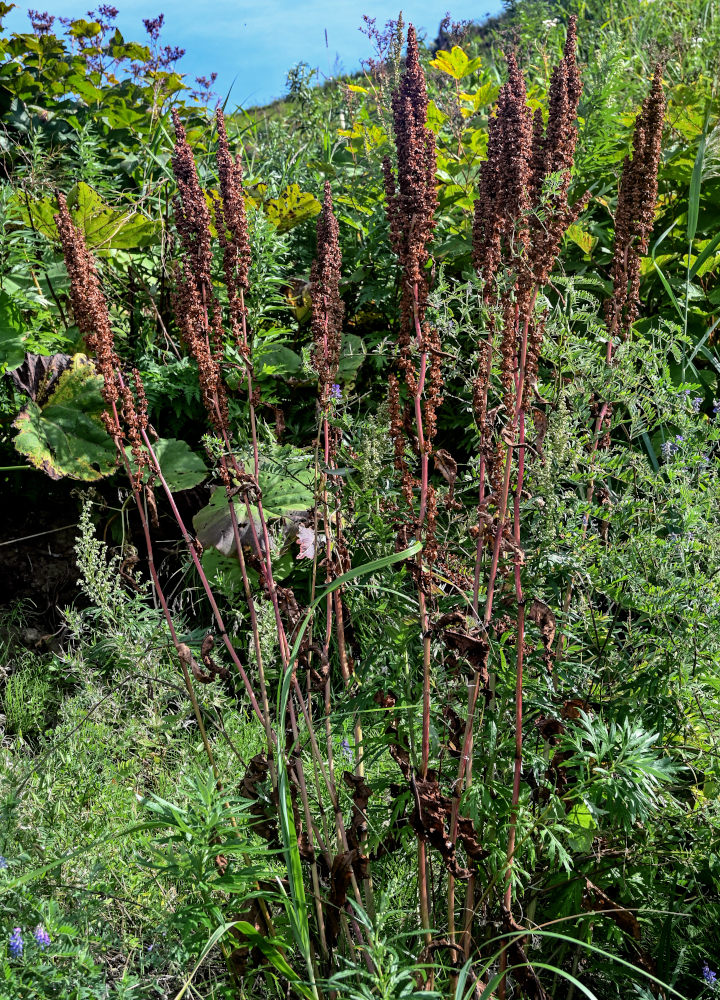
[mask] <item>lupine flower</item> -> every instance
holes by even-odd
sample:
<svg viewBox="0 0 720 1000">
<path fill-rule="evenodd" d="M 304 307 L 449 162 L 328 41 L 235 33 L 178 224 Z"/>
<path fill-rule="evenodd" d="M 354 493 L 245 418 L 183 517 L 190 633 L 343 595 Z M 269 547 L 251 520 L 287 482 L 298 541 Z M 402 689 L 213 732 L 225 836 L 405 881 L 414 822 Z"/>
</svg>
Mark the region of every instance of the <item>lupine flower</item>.
<svg viewBox="0 0 720 1000">
<path fill-rule="evenodd" d="M 342 741 L 342 747 L 343 753 L 348 762 L 351 763 L 353 762 L 353 753 L 348 740 L 345 737 Z"/>
<path fill-rule="evenodd" d="M 4 856 L 0 855 L 0 870 L 3 870 L 8 868 L 8 864 L 7 860 Z"/>
<path fill-rule="evenodd" d="M 713 412 L 716 417 L 720 412 L 720 400 L 718 399 L 714 399 L 713 402 Z"/>
<path fill-rule="evenodd" d="M 50 946 L 51 941 L 48 933 L 41 924 L 38 924 L 33 933 L 35 939 L 41 950 L 44 950 Z"/>
<path fill-rule="evenodd" d="M 697 415 L 700 411 L 700 409 L 703 402 L 703 397 L 696 397 L 691 400 L 693 412 Z"/>
<path fill-rule="evenodd" d="M 9 946 L 9 950 L 12 957 L 15 958 L 21 957 L 23 953 L 23 942 L 22 933 L 20 927 L 15 927 L 10 935 Z"/>
<path fill-rule="evenodd" d="M 337 400 L 342 399 L 342 390 L 339 384 L 333 384 L 330 391 L 331 397 Z"/>
<path fill-rule="evenodd" d="M 709 968 L 707 962 L 704 962 L 702 969 L 702 974 L 705 981 L 709 985 L 715 987 L 717 983 L 717 973 Z"/>
</svg>

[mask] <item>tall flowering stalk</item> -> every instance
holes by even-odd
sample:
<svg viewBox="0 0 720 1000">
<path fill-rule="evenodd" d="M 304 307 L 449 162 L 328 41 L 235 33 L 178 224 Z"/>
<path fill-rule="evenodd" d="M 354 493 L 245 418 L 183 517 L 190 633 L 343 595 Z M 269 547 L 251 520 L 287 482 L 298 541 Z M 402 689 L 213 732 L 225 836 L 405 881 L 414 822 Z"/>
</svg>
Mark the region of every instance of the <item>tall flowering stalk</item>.
<svg viewBox="0 0 720 1000">
<path fill-rule="evenodd" d="M 329 870 L 337 861 L 327 827 L 319 829 L 312 815 L 304 766 L 297 748 L 301 745 L 300 721 L 304 721 L 312 757 L 316 791 L 320 799 L 320 777 L 331 800 L 337 844 L 344 859 L 350 850 L 331 765 L 327 767 L 319 748 L 312 717 L 311 690 L 304 696 L 291 656 L 292 634 L 304 617 L 291 590 L 277 587 L 272 566 L 272 545 L 259 482 L 260 459 L 255 408 L 259 398 L 254 383 L 252 348 L 244 297 L 249 287 L 250 258 L 240 158 L 231 155 L 222 112 L 217 112 L 219 197 L 211 201 L 222 259 L 222 269 L 228 300 L 228 320 L 212 287 L 213 256 L 208 203 L 199 182 L 193 155 L 178 115 L 174 117 L 176 137 L 173 167 L 177 180 L 176 217 L 182 248 L 182 266 L 176 271 L 178 320 L 185 342 L 196 361 L 206 409 L 224 448 L 219 470 L 225 489 L 253 634 L 262 707 L 258 712 L 266 727 L 273 783 L 282 762 L 276 757 L 281 730 L 285 735 L 287 764 L 286 772 L 301 801 L 306 831 L 299 836 L 299 847 L 310 862 L 321 946 L 326 953 L 326 930 L 315 847 L 316 843 Z M 249 580 L 233 497 L 241 495 L 263 586 L 273 608 L 283 673 L 291 678 L 291 695 L 287 703 L 287 718 L 275 719 L 276 732 L 271 723 L 255 604 Z M 253 470 L 246 470 L 235 451 L 227 415 L 227 389 L 224 382 L 222 361 L 226 330 L 234 339 L 244 363 L 253 454 Z M 316 279 L 327 283 L 327 297 L 336 271 L 335 294 L 328 297 L 328 374 L 336 373 L 341 319 L 339 296 L 339 249 L 322 259 Z M 362 902 L 354 873 L 350 877 L 357 902 Z M 329 203 L 324 219 L 331 228 L 331 207 Z M 355 922 L 356 938 L 363 939 Z"/>
<path fill-rule="evenodd" d="M 325 539 L 325 582 L 328 586 L 341 574 L 350 569 L 350 559 L 343 535 L 341 508 L 341 480 L 336 477 L 332 496 L 328 487 L 329 478 L 337 463 L 338 432 L 331 425 L 331 414 L 341 395 L 338 383 L 343 321 L 345 310 L 340 293 L 342 269 L 338 222 L 334 213 L 330 183 L 325 182 L 322 209 L 316 225 L 317 251 L 310 273 L 312 360 L 318 375 L 318 399 L 323 460 L 323 471 L 317 475 L 319 485 L 314 528 L 315 540 L 318 535 L 318 515 L 322 516 Z M 334 787 L 335 777 L 331 705 L 330 643 L 334 629 L 338 659 L 343 683 L 347 689 L 352 681 L 353 667 L 345 636 L 346 613 L 342 597 L 342 588 L 337 588 L 326 597 L 325 629 L 320 657 L 324 673 L 324 698 L 326 741 L 329 774 Z M 341 836 L 341 843 L 347 839 L 347 846 L 353 854 L 348 871 L 355 892 L 359 875 L 364 881 L 366 907 L 371 914 L 374 907 L 366 846 L 367 835 L 363 832 L 358 840 L 354 833 L 351 839 Z M 354 765 L 355 789 L 364 788 L 363 738 L 361 725 L 357 714 L 354 719 L 355 754 L 348 754 Z M 315 557 L 317 566 L 318 548 L 316 544 Z"/>
<path fill-rule="evenodd" d="M 513 52 L 508 55 L 508 80 L 499 93 L 497 107 L 489 123 L 487 161 L 483 164 L 473 224 L 473 262 L 482 281 L 483 297 L 491 318 L 479 346 L 480 364 L 473 395 L 480 451 L 478 526 L 473 609 L 479 618 L 482 555 L 486 545 L 491 549 L 482 622 L 486 630 L 492 622 L 498 573 L 504 556 L 511 561 L 516 605 L 515 753 L 503 909 L 507 928 L 513 928 L 511 880 L 522 766 L 523 679 L 527 598 L 523 590 L 520 506 L 525 471 L 527 414 L 533 398 L 544 329 L 544 315 L 537 310 L 538 293 L 547 282 L 567 227 L 576 219 L 586 200 L 570 205 L 569 193 L 577 134 L 577 112 L 581 86 L 576 60 L 576 20 L 570 19 L 563 57 L 551 77 L 547 123 L 539 109 L 533 116 L 527 104 L 524 80 Z M 470 691 L 463 749 L 458 770 L 458 787 L 465 781 L 475 711 L 482 673 L 477 669 Z M 500 432 L 495 434 L 488 415 L 488 394 L 496 349 L 502 394 L 499 412 Z M 473 882 L 469 881 L 463 948 L 469 954 Z M 454 894 L 450 884 L 450 927 L 454 935 Z"/>
<path fill-rule="evenodd" d="M 611 358 L 613 338 L 620 334 L 625 339 L 638 315 L 641 258 L 647 253 L 649 238 L 653 228 L 654 212 L 657 199 L 658 173 L 665 106 L 665 100 L 661 78 L 661 68 L 656 66 L 651 89 L 644 101 L 635 124 L 631 154 L 624 161 L 617 202 L 611 275 L 614 293 L 605 302 L 605 317 L 608 328 L 608 362 Z"/>
<path fill-rule="evenodd" d="M 432 563 L 436 554 L 435 532 L 437 512 L 435 489 L 429 481 L 429 463 L 436 431 L 436 411 L 441 401 L 441 349 L 438 331 L 426 319 L 428 292 L 426 268 L 429 259 L 428 246 L 434 232 L 437 201 L 435 178 L 436 162 L 435 135 L 427 126 L 427 96 L 424 72 L 421 67 L 415 28 L 408 27 L 406 65 L 400 83 L 392 98 L 393 121 L 397 159 L 396 174 L 387 158 L 384 163 L 386 197 L 392 244 L 398 259 L 401 285 L 397 369 L 389 378 L 391 429 L 395 450 L 395 464 L 401 474 L 403 494 L 413 513 L 413 531 L 425 540 L 424 552 L 418 556 L 418 593 L 423 652 L 422 750 L 421 780 L 428 778 L 430 731 L 431 640 L 427 598 L 428 576 L 426 566 Z M 419 895 L 422 922 L 428 941 L 430 924 L 426 848 L 424 838 L 418 840 Z M 410 422 L 410 406 L 413 410 L 417 452 L 420 464 L 419 509 L 415 515 L 415 489 L 418 484 L 407 465 L 405 428 Z"/>
<path fill-rule="evenodd" d="M 103 378 L 102 394 L 107 408 L 103 415 L 104 422 L 116 445 L 120 462 L 126 469 L 138 511 L 146 543 L 149 568 L 157 596 L 177 652 L 182 674 L 193 708 L 208 759 L 217 777 L 217 772 L 190 674 L 191 662 L 188 649 L 178 638 L 170 610 L 158 577 L 153 556 L 153 548 L 143 494 L 143 469 L 149 461 L 143 443 L 151 447 L 147 433 L 147 419 L 144 394 L 139 375 L 134 373 L 137 402 L 123 374 L 120 361 L 116 353 L 107 303 L 92 255 L 88 252 L 82 232 L 73 224 L 64 195 L 58 194 L 59 211 L 55 218 L 70 282 L 70 295 L 75 321 L 88 348 L 94 352 L 98 369 Z M 123 443 L 129 441 L 137 470 L 132 470 Z"/>
</svg>

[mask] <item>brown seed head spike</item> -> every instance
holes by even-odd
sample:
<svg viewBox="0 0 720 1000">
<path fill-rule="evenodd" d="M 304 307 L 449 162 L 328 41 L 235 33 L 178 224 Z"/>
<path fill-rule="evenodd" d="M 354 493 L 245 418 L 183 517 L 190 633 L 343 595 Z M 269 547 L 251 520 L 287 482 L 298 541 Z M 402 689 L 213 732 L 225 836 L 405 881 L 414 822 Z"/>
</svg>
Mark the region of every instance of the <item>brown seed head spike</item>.
<svg viewBox="0 0 720 1000">
<path fill-rule="evenodd" d="M 411 24 L 408 30 L 406 66 L 398 88 L 393 94 L 392 103 L 397 159 L 397 181 L 393 178 L 389 163 L 384 165 L 386 190 L 392 243 L 399 260 L 403 276 L 403 297 L 401 331 L 401 343 L 410 336 L 414 323 L 412 288 L 415 283 L 418 287 L 419 311 L 422 317 L 427 294 L 423 271 L 428 259 L 427 245 L 432 237 L 437 200 L 435 185 L 436 154 L 434 133 L 427 127 L 427 96 L 424 73 L 420 64 L 416 33 Z"/>
<path fill-rule="evenodd" d="M 146 458 L 142 448 L 141 432 L 147 427 L 147 409 L 145 396 L 139 374 L 135 373 L 134 379 L 138 400 L 137 407 L 130 387 L 122 379 L 120 361 L 115 351 L 114 338 L 107 305 L 93 258 L 86 246 L 82 232 L 73 224 L 64 194 L 58 193 L 59 210 L 55 217 L 70 282 L 70 295 L 75 322 L 89 350 L 94 352 L 98 369 L 103 378 L 102 392 L 107 408 L 103 416 L 106 427 L 118 444 L 124 436 L 130 443 L 137 468 L 137 476 L 139 481 Z M 118 409 L 123 415 L 125 426 L 125 435 L 118 419 Z"/>
<path fill-rule="evenodd" d="M 532 264 L 532 280 L 541 285 L 547 281 L 568 225 L 576 218 L 584 204 L 583 200 L 571 207 L 567 202 L 578 135 L 577 112 L 582 89 L 576 58 L 576 17 L 572 16 L 569 23 L 563 58 L 553 71 L 549 92 L 549 104 L 547 128 L 543 131 L 541 115 L 537 111 L 534 123 L 530 186 L 532 199 L 539 211 L 531 220 Z M 559 176 L 556 186 L 549 192 L 543 192 L 544 181 L 552 174 Z"/>
<path fill-rule="evenodd" d="M 437 202 L 435 182 L 436 160 L 435 135 L 427 126 L 427 92 L 414 28 L 409 25 L 405 71 L 392 98 L 394 134 L 397 153 L 397 177 L 387 159 L 383 165 L 391 241 L 399 262 L 401 275 L 401 296 L 397 367 L 410 396 L 415 396 L 420 386 L 419 375 L 412 357 L 411 342 L 414 338 L 424 355 L 433 350 L 436 334 L 428 330 L 425 321 L 428 287 L 424 271 L 429 258 L 427 247 L 434 231 Z M 394 374 L 390 379 L 391 434 L 395 448 L 395 465 L 402 473 L 402 491 L 408 503 L 412 504 L 413 480 L 404 457 L 408 428 L 412 425 L 411 410 L 408 400 L 401 400 L 400 379 Z M 427 371 L 423 409 L 425 426 L 425 452 L 428 453 L 434 432 L 434 413 L 440 401 L 439 394 L 441 382 L 437 365 L 430 364 Z"/>
<path fill-rule="evenodd" d="M 221 309 L 213 294 L 211 274 L 213 261 L 210 228 L 210 212 L 198 178 L 193 155 L 177 111 L 172 111 L 176 138 L 172 166 L 179 194 L 174 200 L 176 224 L 183 250 L 182 263 L 175 269 L 174 311 L 184 341 L 197 363 L 202 397 L 216 433 L 221 436 L 227 436 L 227 397 L 218 361 L 222 358 L 223 335 Z M 218 214 L 225 254 L 233 255 L 231 244 L 234 234 L 228 240 L 223 207 Z M 231 202 L 230 216 L 236 221 L 236 203 Z"/>
<path fill-rule="evenodd" d="M 625 338 L 638 314 L 641 257 L 647 253 L 649 237 L 652 231 L 658 184 L 658 174 L 665 107 L 665 100 L 661 78 L 661 70 L 659 66 L 655 70 L 652 87 L 642 106 L 635 125 L 632 154 L 625 159 L 620 183 L 615 221 L 614 251 L 611 272 L 613 283 L 613 295 L 605 302 L 605 317 L 611 336 L 620 331 Z"/>
<path fill-rule="evenodd" d="M 228 246 L 229 259 L 225 267 L 228 283 L 247 291 L 249 287 L 248 278 L 251 258 L 242 181 L 242 165 L 240 153 L 235 159 L 231 156 L 223 112 L 219 108 L 216 117 L 218 133 L 218 147 L 217 160 L 224 222 L 229 233 Z"/>
<path fill-rule="evenodd" d="M 312 305 L 313 361 L 319 375 L 320 399 L 324 408 L 327 404 L 331 393 L 331 388 L 337 377 L 344 307 L 339 291 L 342 261 L 339 243 L 339 226 L 333 211 L 331 186 L 326 180 L 325 184 L 323 207 L 317 221 L 317 256 L 312 265 L 310 276 L 310 290 Z"/>
<path fill-rule="evenodd" d="M 527 243 L 526 226 L 517 231 L 517 225 L 527 207 L 533 127 L 531 112 L 526 104 L 525 84 L 513 52 L 507 55 L 508 81 L 500 90 L 496 109 L 488 124 L 488 141 L 487 160 L 483 163 L 480 176 L 480 192 L 475 204 L 473 232 L 473 264 L 483 276 L 487 297 L 503 256 L 514 258 Z"/>
<path fill-rule="evenodd" d="M 211 284 L 212 251 L 210 237 L 210 212 L 198 179 L 194 158 L 177 111 L 173 109 L 172 118 L 176 136 L 176 141 L 172 157 L 172 166 L 179 194 L 174 200 L 177 229 L 200 294 L 205 305 L 209 303 Z"/>
</svg>

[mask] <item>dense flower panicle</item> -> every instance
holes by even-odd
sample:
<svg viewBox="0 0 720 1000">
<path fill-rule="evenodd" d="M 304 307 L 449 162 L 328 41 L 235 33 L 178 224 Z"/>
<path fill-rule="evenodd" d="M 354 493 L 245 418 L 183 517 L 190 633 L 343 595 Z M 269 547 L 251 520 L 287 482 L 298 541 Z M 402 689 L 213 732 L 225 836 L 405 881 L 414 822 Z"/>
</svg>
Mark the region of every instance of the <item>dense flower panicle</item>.
<svg viewBox="0 0 720 1000">
<path fill-rule="evenodd" d="M 208 323 L 207 309 L 201 300 L 196 281 L 187 257 L 175 270 L 172 297 L 174 311 L 182 339 L 198 366 L 198 376 L 203 402 L 216 432 L 221 435 L 226 426 L 227 399 L 218 364 L 210 338 L 211 330 Z"/>
<path fill-rule="evenodd" d="M 572 207 L 567 202 L 578 135 L 577 114 L 582 88 L 576 60 L 576 17 L 572 16 L 569 23 L 563 58 L 553 72 L 550 85 L 547 128 L 543 131 L 540 116 L 536 113 L 533 134 L 530 187 L 533 200 L 541 209 L 531 217 L 531 258 L 532 280 L 540 285 L 546 282 L 556 259 L 564 233 L 585 205 L 584 198 Z M 543 192 L 544 181 L 552 175 L 557 175 L 556 185 L 549 192 Z"/>
<path fill-rule="evenodd" d="M 544 325 L 534 317 L 536 287 L 546 283 L 568 226 L 577 216 L 585 201 L 569 207 L 568 196 L 577 138 L 577 110 L 582 88 L 576 60 L 576 18 L 570 17 L 563 57 L 551 77 L 547 126 L 539 108 L 533 116 L 527 106 L 525 84 L 513 53 L 508 54 L 508 81 L 500 90 L 496 110 L 489 121 L 487 159 L 481 169 L 479 192 L 475 205 L 473 231 L 473 263 L 483 281 L 485 301 L 500 306 L 501 323 L 500 338 L 501 378 L 505 416 L 509 420 L 515 404 L 520 373 L 527 384 L 532 384 L 536 373 Z M 489 373 L 483 364 L 474 393 L 476 414 L 481 410 Z M 494 283 L 501 266 L 511 272 L 512 286 L 498 292 Z M 485 433 L 484 417 L 479 422 L 481 433 Z M 491 316 L 491 337 L 497 319 Z M 551 176 L 554 183 L 545 186 Z"/>
<path fill-rule="evenodd" d="M 392 97 L 393 122 L 397 157 L 396 176 L 388 159 L 383 164 L 391 242 L 400 266 L 401 293 L 397 367 L 411 397 L 422 397 L 421 413 L 423 428 L 417 428 L 417 440 L 423 439 L 424 462 L 431 451 L 442 384 L 440 368 L 441 351 L 438 333 L 425 321 L 428 287 L 425 271 L 429 258 L 428 246 L 434 231 L 437 205 L 435 135 L 427 126 L 427 94 L 424 74 L 420 62 L 416 34 L 412 25 L 408 27 L 406 65 L 398 87 Z M 394 375 L 389 382 L 390 429 L 394 444 L 396 468 L 401 472 L 402 492 L 408 504 L 412 505 L 414 481 L 405 458 L 405 447 L 412 424 L 410 400 L 401 401 L 400 380 Z M 423 360 L 417 368 L 411 353 L 411 343 L 414 338 Z"/>
<path fill-rule="evenodd" d="M 103 416 L 108 431 L 118 441 L 125 435 L 131 446 L 139 478 L 147 461 L 142 445 L 141 433 L 147 428 L 147 408 L 139 374 L 135 373 L 135 384 L 140 406 L 136 406 L 132 391 L 122 377 L 121 364 L 114 347 L 114 336 L 109 316 L 108 307 L 93 258 L 86 246 L 83 234 L 73 223 L 64 194 L 58 193 L 59 210 L 55 218 L 70 282 L 70 296 L 75 322 L 89 350 L 94 352 L 97 367 L 103 378 L 102 392 L 107 408 Z M 119 406 L 122 414 L 125 434 L 116 415 Z"/>
<path fill-rule="evenodd" d="M 634 129 L 632 155 L 625 158 L 620 184 L 615 221 L 615 231 L 612 268 L 613 294 L 605 303 L 605 317 L 611 336 L 621 331 L 625 338 L 638 314 L 641 259 L 647 252 L 649 238 L 652 231 L 658 184 L 658 173 L 665 107 L 660 66 L 655 71 L 651 90 L 643 104 Z"/>
<path fill-rule="evenodd" d="M 230 306 L 231 318 L 239 348 L 246 354 L 247 345 L 237 329 L 245 312 L 244 308 L 243 295 L 249 288 L 249 273 L 251 258 L 243 185 L 242 164 L 240 153 L 234 159 L 230 151 L 223 112 L 219 108 L 216 117 L 218 132 L 218 144 L 217 161 L 220 186 L 221 202 L 215 202 L 216 226 L 223 255 L 223 265 Z"/>
<path fill-rule="evenodd" d="M 427 94 L 424 73 L 420 64 L 418 46 L 414 28 L 411 24 L 408 29 L 406 65 L 398 88 L 392 96 L 393 118 L 397 156 L 397 180 L 388 200 L 388 212 L 391 223 L 391 236 L 396 253 L 407 269 L 407 281 L 420 281 L 427 256 L 426 248 L 434 229 L 434 215 L 437 205 L 435 186 L 435 135 L 427 126 Z"/>
<path fill-rule="evenodd" d="M 434 217 L 438 202 L 435 183 L 436 155 L 434 134 L 427 126 L 427 95 L 424 75 L 420 62 L 415 30 L 412 25 L 408 28 L 406 66 L 398 88 L 392 98 L 394 130 L 397 153 L 397 177 L 393 175 L 389 160 L 384 162 L 384 169 L 388 216 L 391 230 L 391 241 L 399 262 L 402 276 L 400 345 L 402 353 L 401 360 L 410 389 L 414 393 L 413 378 L 406 355 L 411 336 L 422 323 L 427 297 L 427 283 L 423 274 L 428 258 L 427 246 L 433 234 L 435 222 Z"/>
<path fill-rule="evenodd" d="M 183 261 L 175 270 L 175 287 L 173 293 L 173 306 L 182 338 L 197 363 L 202 398 L 215 432 L 221 437 L 226 436 L 228 424 L 227 395 L 221 375 L 220 363 L 223 355 L 224 335 L 221 307 L 213 293 L 211 276 L 213 259 L 210 226 L 211 216 L 197 173 L 193 154 L 177 112 L 173 111 L 173 120 L 176 136 L 172 165 L 179 193 L 174 202 L 176 223 L 183 250 Z M 237 266 L 236 242 L 238 230 L 227 237 L 226 207 L 224 201 L 219 215 L 221 239 L 226 256 L 233 259 L 232 267 Z M 234 186 L 236 175 L 230 180 L 223 166 L 226 191 L 231 194 L 229 205 L 232 224 L 238 226 L 236 190 Z"/>
<path fill-rule="evenodd" d="M 210 212 L 198 178 L 194 158 L 177 111 L 173 109 L 172 117 L 176 138 L 172 159 L 172 167 L 179 193 L 174 202 L 176 225 L 185 253 L 191 264 L 191 272 L 204 305 L 210 305 L 212 254 L 210 228 Z"/>
<path fill-rule="evenodd" d="M 342 260 L 339 242 L 339 226 L 334 214 L 330 184 L 325 182 L 323 206 L 317 222 L 317 255 L 312 265 L 310 275 L 310 293 L 312 305 L 313 363 L 318 372 L 321 404 L 326 407 L 332 394 L 338 371 L 344 306 L 339 292 Z"/>
<path fill-rule="evenodd" d="M 33 933 L 34 938 L 41 950 L 44 950 L 51 945 L 51 940 L 49 934 L 41 924 L 38 924 Z"/>
<path fill-rule="evenodd" d="M 493 298 L 491 290 L 502 259 L 512 258 L 522 251 L 527 241 L 526 226 L 517 227 L 527 208 L 531 166 L 530 162 L 533 136 L 532 114 L 526 103 L 525 83 L 513 53 L 509 53 L 507 59 L 509 74 L 508 80 L 500 90 L 496 109 L 488 124 L 488 141 L 487 158 L 481 167 L 479 191 L 474 210 L 473 237 L 473 264 L 483 277 L 487 299 Z"/>
</svg>

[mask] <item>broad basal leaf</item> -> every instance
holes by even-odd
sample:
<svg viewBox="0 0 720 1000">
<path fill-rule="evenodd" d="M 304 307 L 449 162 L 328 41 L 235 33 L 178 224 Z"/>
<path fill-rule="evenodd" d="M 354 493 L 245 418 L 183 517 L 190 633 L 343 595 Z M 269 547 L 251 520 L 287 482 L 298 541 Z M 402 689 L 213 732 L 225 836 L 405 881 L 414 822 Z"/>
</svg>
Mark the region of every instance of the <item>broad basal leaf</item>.
<svg viewBox="0 0 720 1000">
<path fill-rule="evenodd" d="M 101 393 L 102 381 L 93 364 L 86 356 L 79 354 L 72 359 L 72 364 L 58 379 L 54 390 L 46 401 L 40 405 L 32 399 L 14 421 L 18 432 L 14 440 L 15 447 L 35 467 L 43 471 L 52 479 L 59 479 L 65 476 L 82 481 L 94 481 L 108 475 L 114 470 L 116 462 L 116 448 L 101 419 L 105 406 Z"/>
</svg>

